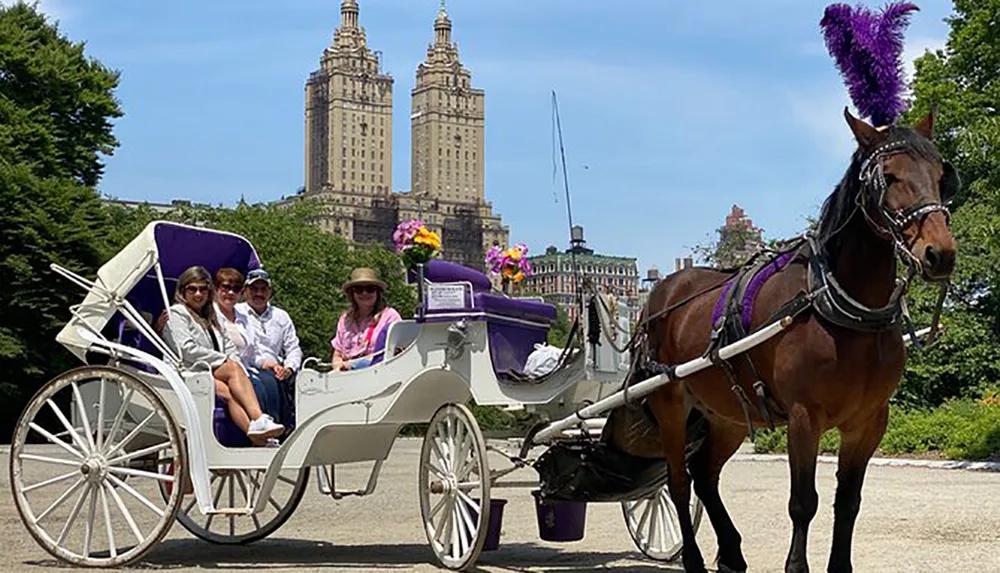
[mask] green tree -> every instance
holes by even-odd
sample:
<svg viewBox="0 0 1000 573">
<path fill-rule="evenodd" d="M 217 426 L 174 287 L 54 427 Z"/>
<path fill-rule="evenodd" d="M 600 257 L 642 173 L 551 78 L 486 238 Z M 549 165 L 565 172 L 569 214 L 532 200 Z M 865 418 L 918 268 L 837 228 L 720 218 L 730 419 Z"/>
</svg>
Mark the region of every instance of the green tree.
<svg viewBox="0 0 1000 573">
<path fill-rule="evenodd" d="M 746 261 L 764 245 L 758 231 L 738 226 L 731 226 L 723 225 L 716 230 L 717 239 L 706 244 L 695 245 L 692 250 L 697 260 L 702 263 L 720 268 L 731 268 L 739 266 Z"/>
<path fill-rule="evenodd" d="M 904 381 L 896 400 L 909 404 L 934 405 L 951 396 L 976 395 L 983 388 L 1000 382 L 1000 232 L 1000 124 L 1000 18 L 1000 0 L 955 0 L 953 15 L 947 19 L 951 29 L 944 49 L 926 53 L 915 62 L 916 73 L 913 84 L 914 102 L 903 121 L 911 124 L 935 107 L 935 141 L 943 156 L 955 165 L 963 179 L 963 188 L 952 205 L 952 229 L 959 246 L 957 266 L 953 280 L 954 292 L 942 317 L 946 328 L 937 346 L 922 352 L 912 352 Z M 911 308 L 919 325 L 929 324 L 937 291 L 922 285 L 915 285 L 911 299 Z"/>
<path fill-rule="evenodd" d="M 84 43 L 74 43 L 60 33 L 56 25 L 48 23 L 36 6 L 19 2 L 9 7 L 0 7 L 0 158 L 10 162 L 27 163 L 39 177 L 68 178 L 91 188 L 97 184 L 103 171 L 101 155 L 111 154 L 118 144 L 112 133 L 112 120 L 123 115 L 113 92 L 118 86 L 119 74 L 84 54 Z"/>
<path fill-rule="evenodd" d="M 111 133 L 111 120 L 122 115 L 113 94 L 119 76 L 84 55 L 83 45 L 70 42 L 32 6 L 21 3 L 0 8 L 0 271 L 5 281 L 0 293 L 0 361 L 5 379 L 0 385 L 0 439 L 5 439 L 28 397 L 49 377 L 72 364 L 70 355 L 55 342 L 55 335 L 69 317 L 68 306 L 80 300 L 81 290 L 50 270 L 50 263 L 57 263 L 83 275 L 92 276 L 101 260 L 99 237 L 107 225 L 98 194 L 92 189 L 102 173 L 101 157 L 118 145 Z"/>
</svg>

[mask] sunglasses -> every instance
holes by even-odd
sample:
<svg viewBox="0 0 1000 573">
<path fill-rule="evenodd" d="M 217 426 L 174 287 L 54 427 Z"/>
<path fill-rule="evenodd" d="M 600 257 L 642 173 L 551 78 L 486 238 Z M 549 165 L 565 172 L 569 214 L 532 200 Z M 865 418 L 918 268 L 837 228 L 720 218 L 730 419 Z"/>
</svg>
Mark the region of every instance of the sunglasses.
<svg viewBox="0 0 1000 573">
<path fill-rule="evenodd" d="M 225 291 L 233 293 L 237 293 L 241 292 L 243 288 L 243 284 L 237 284 L 225 283 L 219 285 L 218 289 L 221 291 Z"/>
<path fill-rule="evenodd" d="M 206 285 L 198 286 L 200 285 L 189 285 L 185 287 L 185 292 L 191 294 L 195 294 L 204 292 L 206 293 L 210 291 L 210 288 Z"/>
<path fill-rule="evenodd" d="M 366 285 L 362 286 L 358 286 L 353 288 L 353 292 L 358 293 L 367 293 L 369 294 L 378 292 L 379 288 L 374 285 Z"/>
</svg>

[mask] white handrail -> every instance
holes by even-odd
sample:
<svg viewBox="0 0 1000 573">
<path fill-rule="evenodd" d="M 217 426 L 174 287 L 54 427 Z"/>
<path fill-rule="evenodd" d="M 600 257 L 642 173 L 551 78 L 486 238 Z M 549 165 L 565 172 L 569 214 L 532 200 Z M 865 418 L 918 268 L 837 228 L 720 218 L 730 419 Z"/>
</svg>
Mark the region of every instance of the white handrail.
<svg viewBox="0 0 1000 573">
<path fill-rule="evenodd" d="M 564 431 L 577 425 L 582 421 L 625 404 L 626 392 L 629 398 L 638 398 L 651 393 L 656 389 L 671 382 L 671 378 L 664 373 L 645 380 L 582 409 L 567 417 L 551 424 L 535 436 L 533 440 L 536 443 L 546 442 L 558 436 Z M 786 317 L 734 343 L 720 349 L 718 353 L 721 359 L 727 359 L 746 351 L 773 337 L 793 323 L 792 317 Z M 707 357 L 701 357 L 682 364 L 675 368 L 675 378 L 683 378 L 712 366 L 713 362 Z"/>
</svg>

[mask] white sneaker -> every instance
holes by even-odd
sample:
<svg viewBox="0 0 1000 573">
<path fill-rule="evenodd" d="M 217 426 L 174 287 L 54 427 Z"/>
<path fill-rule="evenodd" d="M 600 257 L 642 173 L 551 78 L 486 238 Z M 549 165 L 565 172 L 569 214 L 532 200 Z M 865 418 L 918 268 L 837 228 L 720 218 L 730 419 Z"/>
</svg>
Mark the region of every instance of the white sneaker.
<svg viewBox="0 0 1000 573">
<path fill-rule="evenodd" d="M 283 425 L 275 423 L 269 415 L 264 414 L 259 418 L 252 421 L 249 426 L 247 433 L 248 437 L 253 438 L 275 438 L 283 433 L 285 429 Z"/>
</svg>

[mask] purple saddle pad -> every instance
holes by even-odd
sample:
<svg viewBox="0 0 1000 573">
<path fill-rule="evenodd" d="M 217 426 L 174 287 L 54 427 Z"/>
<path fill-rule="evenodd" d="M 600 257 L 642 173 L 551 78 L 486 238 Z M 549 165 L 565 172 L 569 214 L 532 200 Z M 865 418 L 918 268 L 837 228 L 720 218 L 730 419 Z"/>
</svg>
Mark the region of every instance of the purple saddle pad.
<svg viewBox="0 0 1000 573">
<path fill-rule="evenodd" d="M 796 256 L 797 248 L 781 254 L 758 270 L 748 283 L 741 301 L 742 314 L 741 319 L 744 330 L 749 332 L 752 319 L 755 300 L 765 283 L 788 264 Z M 740 278 L 739 274 L 727 282 L 715 306 L 712 317 L 712 325 L 716 324 L 725 311 L 726 300 L 729 292 Z M 738 292 L 733 296 L 739 296 Z"/>
</svg>

